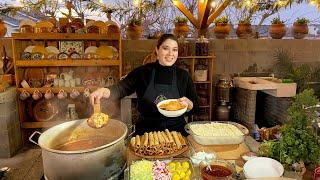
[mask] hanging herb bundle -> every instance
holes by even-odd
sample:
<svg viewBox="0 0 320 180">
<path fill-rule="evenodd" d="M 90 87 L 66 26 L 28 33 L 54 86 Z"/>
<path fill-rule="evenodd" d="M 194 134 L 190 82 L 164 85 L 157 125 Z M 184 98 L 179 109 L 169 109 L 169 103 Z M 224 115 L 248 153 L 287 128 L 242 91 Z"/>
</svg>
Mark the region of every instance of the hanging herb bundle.
<svg viewBox="0 0 320 180">
<path fill-rule="evenodd" d="M 299 94 L 295 97 L 294 101 L 288 110 L 288 115 L 289 121 L 282 130 L 282 134 L 281 138 L 277 141 L 266 141 L 261 144 L 261 154 L 279 160 L 283 164 L 287 166 L 303 161 L 306 164 L 316 164 L 316 165 L 320 163 L 320 138 L 315 135 L 312 128 L 312 122 L 316 119 L 315 108 L 314 106 L 319 103 L 318 99 L 315 96 L 313 90 L 308 89 Z"/>
</svg>

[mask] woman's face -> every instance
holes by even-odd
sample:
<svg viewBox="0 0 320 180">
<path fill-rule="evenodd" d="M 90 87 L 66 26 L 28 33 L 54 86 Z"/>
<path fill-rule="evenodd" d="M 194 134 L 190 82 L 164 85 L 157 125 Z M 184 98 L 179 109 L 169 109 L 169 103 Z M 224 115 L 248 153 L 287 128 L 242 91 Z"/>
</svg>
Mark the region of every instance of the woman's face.
<svg viewBox="0 0 320 180">
<path fill-rule="evenodd" d="M 171 66 L 176 62 L 178 55 L 178 45 L 176 41 L 171 39 L 167 39 L 160 45 L 159 49 L 157 48 L 156 47 L 157 57 L 158 59 L 160 64 L 163 66 Z"/>
</svg>

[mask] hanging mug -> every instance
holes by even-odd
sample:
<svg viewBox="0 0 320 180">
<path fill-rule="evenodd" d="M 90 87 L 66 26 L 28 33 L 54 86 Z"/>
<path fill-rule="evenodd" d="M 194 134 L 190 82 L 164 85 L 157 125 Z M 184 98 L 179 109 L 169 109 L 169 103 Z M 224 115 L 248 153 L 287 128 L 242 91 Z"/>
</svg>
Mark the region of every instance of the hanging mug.
<svg viewBox="0 0 320 180">
<path fill-rule="evenodd" d="M 70 92 L 70 97 L 73 99 L 77 98 L 80 94 L 80 92 L 78 90 L 74 89 L 73 88 L 71 94 Z"/>
<path fill-rule="evenodd" d="M 20 98 L 22 100 L 26 100 L 29 96 L 30 98 L 30 93 L 28 91 L 24 90 L 20 93 L 19 99 Z"/>
<path fill-rule="evenodd" d="M 54 97 L 54 93 L 50 90 L 52 89 L 48 89 L 45 94 L 44 96 L 46 100 L 47 98 L 48 100 L 53 98 Z"/>
<path fill-rule="evenodd" d="M 85 97 L 89 97 L 90 95 L 90 90 L 91 89 L 87 88 L 83 91 L 85 92 L 83 93 Z"/>
<path fill-rule="evenodd" d="M 106 79 L 105 87 L 106 86 L 107 87 L 112 86 L 115 82 L 114 78 L 112 76 L 108 76 Z"/>
<path fill-rule="evenodd" d="M 57 95 L 58 99 L 63 99 L 67 97 L 67 94 L 62 88 Z"/>
<path fill-rule="evenodd" d="M 42 97 L 42 93 L 38 90 L 37 89 L 33 92 L 32 97 L 34 100 L 38 100 Z"/>
</svg>

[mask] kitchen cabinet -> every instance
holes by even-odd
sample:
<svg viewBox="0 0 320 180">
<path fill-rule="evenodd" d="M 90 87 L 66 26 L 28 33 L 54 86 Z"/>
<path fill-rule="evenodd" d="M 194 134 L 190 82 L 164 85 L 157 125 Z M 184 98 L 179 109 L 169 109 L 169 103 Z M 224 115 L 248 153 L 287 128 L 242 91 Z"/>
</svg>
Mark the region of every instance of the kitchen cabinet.
<svg viewBox="0 0 320 180">
<path fill-rule="evenodd" d="M 113 34 L 86 34 L 64 33 L 12 33 L 13 43 L 13 47 L 16 89 L 17 89 L 18 108 L 22 128 L 47 128 L 75 118 L 68 117 L 69 110 L 75 105 L 78 113 L 78 118 L 87 118 L 89 114 L 88 94 L 99 87 L 111 85 L 120 79 L 122 72 L 122 61 L 121 38 L 119 33 Z M 53 55 L 47 48 L 48 47 L 59 50 L 58 54 Z M 92 47 L 96 50 L 96 54 L 91 52 L 85 53 L 88 47 Z M 111 57 L 107 54 L 105 49 L 101 49 L 102 47 L 111 49 Z M 45 95 L 51 92 L 55 95 L 52 99 Z M 75 98 L 71 98 L 70 94 L 76 94 Z M 62 98 L 58 98 L 58 94 L 62 94 Z M 65 92 L 67 96 L 63 96 L 62 92 Z M 37 118 L 40 114 L 44 118 Z M 25 98 L 20 94 L 25 94 Z M 33 49 L 38 48 L 38 51 Z M 39 113 L 37 117 L 35 114 Z M 45 53 L 43 49 L 46 49 Z M 72 52 L 69 52 L 70 48 Z"/>
</svg>

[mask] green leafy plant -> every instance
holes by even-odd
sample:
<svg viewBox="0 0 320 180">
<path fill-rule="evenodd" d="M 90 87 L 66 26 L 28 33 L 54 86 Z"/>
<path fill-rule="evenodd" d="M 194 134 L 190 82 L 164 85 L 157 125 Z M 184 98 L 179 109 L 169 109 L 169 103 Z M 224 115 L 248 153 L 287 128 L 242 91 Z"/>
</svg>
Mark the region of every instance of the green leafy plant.
<svg viewBox="0 0 320 180">
<path fill-rule="evenodd" d="M 284 22 L 279 18 L 281 17 L 277 17 L 273 18 L 273 20 L 271 22 L 271 24 L 284 24 Z"/>
<path fill-rule="evenodd" d="M 262 152 L 267 156 L 279 160 L 280 162 L 288 167 L 295 163 L 303 161 L 306 164 L 314 164 L 316 165 L 320 163 L 320 138 L 313 133 L 312 124 L 315 119 L 316 119 L 315 108 L 314 106 L 319 103 L 319 101 L 314 94 L 314 91 L 311 89 L 307 89 L 301 93 L 297 94 L 292 104 L 288 110 L 288 122 L 281 131 L 282 135 L 279 141 L 266 141 L 261 144 Z"/>
<path fill-rule="evenodd" d="M 131 26 L 141 26 L 142 22 L 142 20 L 141 19 L 133 18 L 134 19 L 130 19 L 128 22 L 128 25 Z"/>
<path fill-rule="evenodd" d="M 177 23 L 187 23 L 188 21 L 188 19 L 184 17 L 179 16 L 175 18 L 174 22 Z"/>
<path fill-rule="evenodd" d="M 310 21 L 306 18 L 297 18 L 295 22 L 295 23 L 300 24 L 308 24 Z"/>
<path fill-rule="evenodd" d="M 225 24 L 229 23 L 229 20 L 227 16 L 223 16 L 218 18 L 215 20 L 215 25 L 220 24 L 218 23 Z"/>
<path fill-rule="evenodd" d="M 239 20 L 239 24 L 246 24 L 250 25 L 251 23 L 250 19 L 246 18 L 244 19 Z"/>
</svg>

